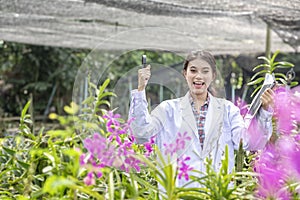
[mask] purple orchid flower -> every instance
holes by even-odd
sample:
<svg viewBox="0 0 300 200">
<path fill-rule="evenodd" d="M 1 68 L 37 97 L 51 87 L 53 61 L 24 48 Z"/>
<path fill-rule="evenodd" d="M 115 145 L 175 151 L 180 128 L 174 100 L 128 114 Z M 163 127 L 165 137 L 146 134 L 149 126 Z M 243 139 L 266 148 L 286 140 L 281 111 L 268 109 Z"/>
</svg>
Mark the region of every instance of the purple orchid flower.
<svg viewBox="0 0 300 200">
<path fill-rule="evenodd" d="M 86 166 L 90 171 L 84 179 L 84 182 L 88 185 L 95 184 L 95 180 L 94 173 L 96 173 L 98 178 L 102 176 L 101 169 L 105 167 L 115 167 L 119 169 L 124 170 L 128 173 L 132 168 L 139 172 L 140 168 L 141 161 L 135 158 L 135 152 L 132 148 L 132 145 L 135 140 L 131 132 L 130 123 L 135 119 L 130 119 L 125 123 L 121 123 L 120 116 L 119 114 L 114 114 L 110 111 L 102 117 L 107 120 L 106 126 L 107 130 L 111 135 L 107 138 L 103 136 L 98 133 L 94 133 L 91 138 L 86 138 L 83 143 L 87 153 L 82 154 L 80 157 L 80 166 Z M 128 133 L 129 131 L 128 139 L 121 139 L 120 135 Z M 116 143 L 111 142 L 116 140 Z"/>
<path fill-rule="evenodd" d="M 153 151 L 153 146 L 155 143 L 155 137 L 157 136 L 152 136 L 148 142 L 144 143 L 144 145 L 146 152 L 144 155 L 147 157 L 149 157 L 154 150 Z"/>
<path fill-rule="evenodd" d="M 178 177 L 180 180 L 183 176 L 187 182 L 189 179 L 189 177 L 188 172 L 192 170 L 194 168 L 190 167 L 187 163 L 186 165 L 186 161 L 190 160 L 190 157 L 186 156 L 183 156 L 179 158 L 177 162 L 178 162 Z"/>
<path fill-rule="evenodd" d="M 185 132 L 182 134 L 179 132 L 177 135 L 176 143 L 177 147 L 177 149 L 184 149 L 185 147 L 186 140 L 191 140 L 191 137 L 187 135 L 189 134 L 186 132 Z"/>
<path fill-rule="evenodd" d="M 274 108 L 275 114 L 276 119 L 277 117 L 277 122 L 278 130 L 282 133 L 286 134 L 290 134 L 294 127 L 293 123 L 295 119 L 295 116 L 294 105 L 292 101 L 292 93 L 282 86 L 275 91 L 276 94 L 274 98 L 275 104 Z"/>
<path fill-rule="evenodd" d="M 89 172 L 85 178 L 83 179 L 85 180 L 83 180 L 86 185 L 94 185 L 95 184 L 95 180 L 94 173 L 93 172 Z"/>
<path fill-rule="evenodd" d="M 240 110 L 240 114 L 243 116 L 245 116 L 248 112 L 248 106 L 247 102 L 243 101 L 239 96 L 234 103 L 239 109 Z"/>
</svg>

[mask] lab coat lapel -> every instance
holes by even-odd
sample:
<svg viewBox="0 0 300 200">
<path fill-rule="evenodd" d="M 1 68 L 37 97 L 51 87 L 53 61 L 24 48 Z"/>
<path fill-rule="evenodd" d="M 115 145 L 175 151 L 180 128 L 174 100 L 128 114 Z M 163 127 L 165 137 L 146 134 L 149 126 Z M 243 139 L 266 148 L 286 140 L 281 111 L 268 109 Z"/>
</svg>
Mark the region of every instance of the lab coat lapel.
<svg viewBox="0 0 300 200">
<path fill-rule="evenodd" d="M 181 103 L 182 117 L 185 122 L 186 123 L 187 123 L 193 133 L 197 138 L 197 133 L 194 131 L 197 131 L 197 127 L 195 117 L 192 110 L 191 104 L 189 98 L 189 92 L 182 98 Z"/>
<path fill-rule="evenodd" d="M 208 111 L 206 116 L 205 129 L 205 137 L 203 149 L 201 157 L 205 157 L 210 153 L 217 143 L 220 136 L 222 132 L 224 105 L 224 100 L 216 98 L 209 94 L 210 96 L 210 101 Z"/>
</svg>

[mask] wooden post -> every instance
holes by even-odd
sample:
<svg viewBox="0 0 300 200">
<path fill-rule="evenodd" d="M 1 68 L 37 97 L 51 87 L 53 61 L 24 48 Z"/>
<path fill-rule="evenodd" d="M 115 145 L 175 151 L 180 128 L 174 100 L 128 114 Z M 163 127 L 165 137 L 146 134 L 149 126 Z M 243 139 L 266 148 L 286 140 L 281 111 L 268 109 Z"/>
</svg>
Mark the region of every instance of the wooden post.
<svg viewBox="0 0 300 200">
<path fill-rule="evenodd" d="M 270 58 L 271 54 L 271 29 L 269 24 L 267 24 L 266 37 L 266 43 L 265 56 L 268 58 Z"/>
</svg>

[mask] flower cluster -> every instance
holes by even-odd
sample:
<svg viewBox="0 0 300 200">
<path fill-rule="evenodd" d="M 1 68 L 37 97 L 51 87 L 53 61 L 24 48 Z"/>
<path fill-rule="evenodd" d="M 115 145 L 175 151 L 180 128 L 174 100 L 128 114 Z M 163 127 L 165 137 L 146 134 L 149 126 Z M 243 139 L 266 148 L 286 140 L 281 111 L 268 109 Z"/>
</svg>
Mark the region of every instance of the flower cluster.
<svg viewBox="0 0 300 200">
<path fill-rule="evenodd" d="M 259 173 L 259 177 L 258 196 L 266 198 L 284 199 L 288 199 L 291 195 L 288 190 L 288 184 L 294 182 L 300 182 L 300 163 L 299 159 L 300 153 L 300 143 L 291 136 L 282 136 L 276 141 L 275 145 L 268 145 L 266 149 L 262 152 L 259 158 L 255 164 L 255 171 Z"/>
<path fill-rule="evenodd" d="M 296 123 L 296 122 L 300 122 L 300 97 L 298 92 L 296 91 L 294 92 L 284 87 L 281 87 L 276 90 L 275 101 L 275 106 L 274 110 L 275 112 L 275 116 L 277 120 L 278 131 L 283 134 L 289 134 L 295 129 Z"/>
<path fill-rule="evenodd" d="M 293 195 L 289 189 L 289 184 L 294 183 L 300 183 L 300 163 L 299 159 L 300 155 L 300 143 L 299 130 L 297 130 L 297 125 L 300 121 L 300 110 L 299 98 L 291 91 L 285 88 L 280 88 L 276 91 L 275 102 L 275 106 L 274 110 L 277 121 L 277 124 L 279 136 L 275 144 L 269 144 L 261 153 L 259 157 L 256 161 L 254 170 L 259 173 L 258 195 L 260 198 L 287 199 L 291 199 Z M 299 191 L 291 191 L 299 195 Z"/>
<path fill-rule="evenodd" d="M 157 136 L 153 136 L 149 139 L 151 140 L 145 143 L 144 144 L 145 151 L 146 151 L 144 155 L 147 157 L 149 157 L 154 151 L 153 145 L 155 144 L 155 137 Z"/>
<path fill-rule="evenodd" d="M 173 156 L 177 151 L 184 149 L 185 148 L 186 140 L 191 140 L 191 137 L 189 137 L 187 132 L 185 132 L 182 134 L 179 132 L 177 135 L 176 139 L 174 143 L 167 144 L 163 144 L 165 148 L 165 155 L 171 154 L 169 155 Z"/>
<path fill-rule="evenodd" d="M 174 143 L 166 144 L 164 144 L 165 148 L 165 155 L 170 155 L 171 157 L 179 151 L 185 149 L 186 147 L 186 142 L 187 140 L 191 140 L 191 137 L 189 137 L 187 132 L 185 132 L 182 134 L 179 132 Z M 178 177 L 180 180 L 183 176 L 185 179 L 185 180 L 189 180 L 189 177 L 188 172 L 192 170 L 194 168 L 190 167 L 186 162 L 191 159 L 190 158 L 189 156 L 182 155 L 177 159 L 177 163 Z"/>
<path fill-rule="evenodd" d="M 106 129 L 109 134 L 108 138 L 99 134 L 100 133 L 96 133 L 90 138 L 86 138 L 83 143 L 84 143 L 84 147 L 87 151 L 87 153 L 81 155 L 80 160 L 80 164 L 90 170 L 87 176 L 83 181 L 88 185 L 95 184 L 94 177 L 95 179 L 94 173 L 96 173 L 98 178 L 102 176 L 101 169 L 105 167 L 113 167 L 128 172 L 133 169 L 139 172 L 140 168 L 141 161 L 136 158 L 136 153 L 133 149 L 134 138 L 131 134 L 130 128 L 130 124 L 133 119 L 128 120 L 126 123 L 122 123 L 119 121 L 120 115 L 109 112 L 102 117 L 107 120 L 106 125 Z M 121 135 L 127 134 L 129 131 L 129 135 L 126 137 L 121 137 Z"/>
<path fill-rule="evenodd" d="M 193 170 L 193 168 L 189 166 L 186 162 L 186 161 L 190 160 L 190 157 L 188 156 L 182 156 L 177 160 L 178 166 L 178 177 L 180 180 L 183 176 L 187 182 L 189 179 L 189 177 L 188 172 L 192 170 Z"/>
<path fill-rule="evenodd" d="M 118 114 L 114 114 L 110 111 L 102 118 L 106 120 L 107 137 L 95 132 L 92 137 L 84 139 L 84 147 L 87 151 L 87 153 L 82 154 L 80 158 L 80 165 L 88 169 L 88 173 L 84 180 L 85 184 L 90 185 L 95 184 L 96 175 L 99 179 L 103 175 L 101 170 L 105 167 L 111 167 L 130 172 L 132 169 L 140 173 L 140 167 L 143 163 L 135 156 L 140 153 L 134 150 L 133 145 L 135 139 L 131 133 L 130 124 L 133 119 L 128 120 L 126 123 L 122 123 L 121 116 Z M 186 132 L 182 134 L 178 132 L 175 142 L 170 144 L 164 144 L 165 148 L 165 155 L 170 154 L 172 155 L 186 148 L 186 141 L 191 139 Z M 179 180 L 183 177 L 187 180 L 189 179 L 188 172 L 193 169 L 187 163 L 190 159 L 190 157 L 182 156 L 177 159 L 177 167 Z M 150 140 L 143 145 L 146 152 L 142 155 L 148 158 L 154 151 L 155 137 L 154 136 L 150 138 Z"/>
<path fill-rule="evenodd" d="M 136 154 L 132 148 L 132 142 L 128 140 L 118 145 L 113 144 L 110 140 L 102 136 L 98 133 L 95 133 L 92 138 L 88 138 L 84 140 L 84 146 L 87 151 L 87 153 L 81 155 L 80 162 L 81 166 L 87 167 L 90 171 L 87 177 L 94 178 L 90 173 L 94 172 L 97 173 L 98 178 L 102 176 L 101 169 L 105 167 L 113 167 L 129 172 L 131 168 L 137 170 L 135 171 L 140 171 L 140 165 L 141 161 L 136 158 L 135 155 Z M 94 183 L 88 179 L 86 183 Z"/>
<path fill-rule="evenodd" d="M 105 119 L 107 119 L 106 128 L 110 135 L 108 138 L 111 142 L 114 138 L 118 144 L 122 144 L 122 142 L 120 136 L 129 132 L 130 137 L 129 138 L 133 140 L 134 140 L 134 136 L 133 138 L 132 133 L 130 126 L 130 123 L 135 119 L 130 119 L 125 123 L 122 124 L 119 120 L 120 120 L 121 116 L 120 114 L 113 114 L 113 112 L 112 111 L 108 111 L 108 113 L 102 117 Z"/>
</svg>

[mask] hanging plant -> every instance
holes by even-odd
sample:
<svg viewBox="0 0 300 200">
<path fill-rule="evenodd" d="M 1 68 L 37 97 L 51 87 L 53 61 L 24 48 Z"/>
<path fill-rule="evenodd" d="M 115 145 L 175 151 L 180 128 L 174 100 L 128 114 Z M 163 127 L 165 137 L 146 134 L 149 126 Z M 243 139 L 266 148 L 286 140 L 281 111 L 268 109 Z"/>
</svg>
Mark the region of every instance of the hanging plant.
<svg viewBox="0 0 300 200">
<path fill-rule="evenodd" d="M 273 55 L 270 59 L 264 56 L 259 56 L 258 59 L 263 60 L 264 60 L 264 64 L 260 64 L 255 67 L 254 67 L 252 71 L 260 70 L 251 77 L 251 81 L 246 85 L 258 85 L 250 96 L 252 97 L 259 91 L 262 86 L 261 82 L 262 83 L 263 83 L 266 77 L 261 75 L 270 74 L 274 75 L 275 79 L 277 83 L 286 85 L 288 80 L 288 79 L 285 74 L 281 73 L 275 71 L 280 68 L 289 69 L 294 67 L 294 64 L 291 63 L 286 61 L 275 61 L 276 58 L 280 51 L 278 49 Z M 291 87 L 298 85 L 298 81 L 294 81 L 289 83 Z"/>
</svg>

